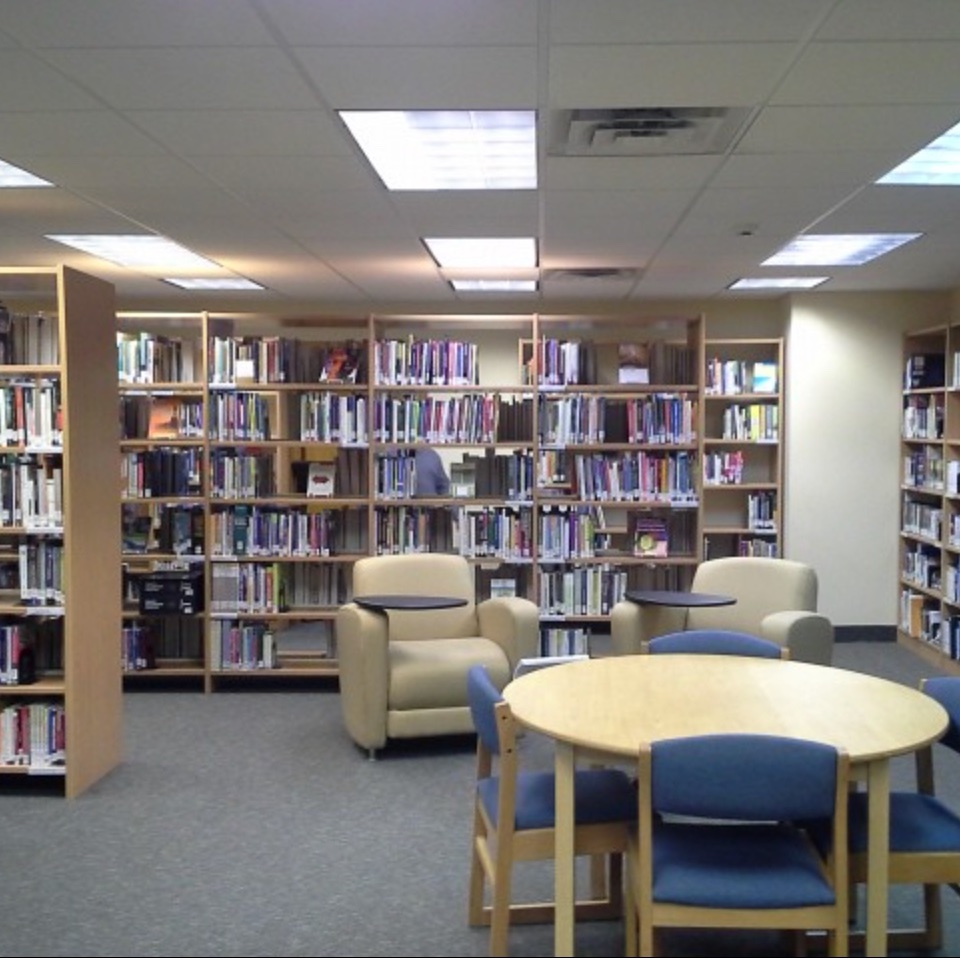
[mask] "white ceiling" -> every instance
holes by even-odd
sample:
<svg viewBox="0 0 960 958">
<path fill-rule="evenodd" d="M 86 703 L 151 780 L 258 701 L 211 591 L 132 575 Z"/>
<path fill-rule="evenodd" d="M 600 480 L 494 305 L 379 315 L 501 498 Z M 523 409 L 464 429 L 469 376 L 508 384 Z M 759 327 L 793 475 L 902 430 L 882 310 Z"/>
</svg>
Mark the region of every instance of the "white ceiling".
<svg viewBox="0 0 960 958">
<path fill-rule="evenodd" d="M 924 237 L 866 266 L 830 270 L 829 291 L 933 290 L 960 287 L 960 188 L 876 187 L 874 180 L 960 119 L 960 2 L 954 0 L 188 0 L 0 0 L 0 157 L 55 182 L 58 189 L 0 190 L 0 263 L 16 267 L 67 263 L 115 282 L 119 309 L 259 311 L 288 316 L 386 311 L 634 310 L 644 301 L 730 296 L 725 288 L 800 232 L 921 231 Z M 537 109 L 541 158 L 538 191 L 486 193 L 387 193 L 335 116 L 340 108 Z M 714 154 L 563 156 L 550 143 L 569 109 L 717 107 L 743 109 L 745 117 L 726 148 Z M 161 233 L 268 288 L 253 294 L 187 293 L 142 273 L 115 268 L 43 238 L 45 233 L 134 231 Z M 541 295 L 516 298 L 454 293 L 420 242 L 420 236 L 537 236 L 544 279 Z M 617 278 L 549 278 L 556 270 L 625 269 Z"/>
</svg>

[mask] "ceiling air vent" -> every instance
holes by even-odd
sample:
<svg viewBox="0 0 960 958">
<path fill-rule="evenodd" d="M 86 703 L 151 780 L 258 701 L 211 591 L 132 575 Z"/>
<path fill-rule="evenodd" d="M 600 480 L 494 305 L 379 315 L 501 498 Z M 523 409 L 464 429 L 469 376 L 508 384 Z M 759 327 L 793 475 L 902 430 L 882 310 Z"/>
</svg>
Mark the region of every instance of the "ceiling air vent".
<svg viewBox="0 0 960 958">
<path fill-rule="evenodd" d="M 634 268 L 612 267 L 573 267 L 549 269 L 545 271 L 544 279 L 551 280 L 619 280 L 639 278 L 642 274 L 642 270 Z"/>
<path fill-rule="evenodd" d="M 747 117 L 748 111 L 743 108 L 704 107 L 580 109 L 562 111 L 557 115 L 556 134 L 552 151 L 556 155 L 583 156 L 644 156 L 694 154 L 720 154 L 727 149 Z"/>
</svg>

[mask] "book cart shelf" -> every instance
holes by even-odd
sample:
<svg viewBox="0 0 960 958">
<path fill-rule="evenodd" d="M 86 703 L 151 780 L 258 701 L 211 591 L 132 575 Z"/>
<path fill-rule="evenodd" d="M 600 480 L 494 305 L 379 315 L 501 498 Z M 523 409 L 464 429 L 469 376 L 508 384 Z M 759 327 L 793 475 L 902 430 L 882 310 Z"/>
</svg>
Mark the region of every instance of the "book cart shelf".
<svg viewBox="0 0 960 958">
<path fill-rule="evenodd" d="M 120 314 L 118 334 L 123 471 L 124 673 L 130 681 L 175 677 L 195 679 L 207 692 L 228 681 L 337 676 L 333 622 L 338 606 L 350 598 L 352 563 L 365 554 L 450 550 L 466 556 L 475 567 L 478 599 L 515 592 L 540 604 L 543 654 L 582 653 L 626 589 L 687 589 L 708 537 L 727 537 L 727 550 L 758 540 L 779 548 L 779 509 L 776 530 L 751 530 L 747 515 L 749 496 L 770 493 L 779 501 L 780 443 L 737 437 L 751 463 L 737 492 L 742 518 L 729 528 L 717 518 L 728 505 L 704 512 L 704 456 L 733 448 L 722 428 L 721 404 L 780 406 L 780 341 L 715 341 L 716 354 L 773 372 L 776 391 L 705 398 L 707 364 L 703 316 L 646 318 L 522 315 L 373 315 L 362 320 L 282 322 L 207 314 Z M 451 478 L 450 496 L 421 497 L 415 491 L 416 451 L 426 445 L 438 450 Z"/>
<path fill-rule="evenodd" d="M 120 625 L 120 533 L 117 484 L 110 480 L 117 468 L 115 386 L 104 373 L 115 362 L 113 285 L 72 269 L 63 267 L 0 268 L 0 365 L 2 466 L 0 470 L 0 619 L 3 631 L 0 681 L 0 780 L 29 777 L 58 788 L 70 799 L 82 793 L 118 764 L 122 756 L 122 682 L 116 639 Z"/>
</svg>

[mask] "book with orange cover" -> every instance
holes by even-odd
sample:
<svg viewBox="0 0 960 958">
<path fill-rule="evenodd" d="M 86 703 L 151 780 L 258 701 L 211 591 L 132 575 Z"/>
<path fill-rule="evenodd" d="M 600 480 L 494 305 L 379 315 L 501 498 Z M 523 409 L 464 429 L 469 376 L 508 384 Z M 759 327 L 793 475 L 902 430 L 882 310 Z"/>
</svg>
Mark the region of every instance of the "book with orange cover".
<svg viewBox="0 0 960 958">
<path fill-rule="evenodd" d="M 174 398 L 159 397 L 154 399 L 151 405 L 148 427 L 148 438 L 159 439 L 173 439 L 181 436 L 178 403 Z"/>
</svg>

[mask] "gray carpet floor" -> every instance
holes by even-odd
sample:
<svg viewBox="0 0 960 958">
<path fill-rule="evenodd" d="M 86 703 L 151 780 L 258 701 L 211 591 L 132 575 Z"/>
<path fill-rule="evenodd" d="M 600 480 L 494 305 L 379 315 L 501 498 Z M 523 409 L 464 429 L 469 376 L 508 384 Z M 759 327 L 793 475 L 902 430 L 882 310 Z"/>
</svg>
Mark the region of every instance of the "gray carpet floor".
<svg viewBox="0 0 960 958">
<path fill-rule="evenodd" d="M 0 842 L 3 882 L 0 924 L 0 956 L 334 956 L 486 956 L 487 930 L 469 928 L 466 918 L 473 746 L 468 738 L 410 743 L 387 750 L 377 762 L 369 762 L 342 732 L 336 689 L 220 692 L 207 696 L 195 691 L 134 691 L 125 695 L 125 761 L 77 800 L 13 789 L 0 792 Z M 837 645 L 836 664 L 916 685 L 920 677 L 936 671 L 908 650 L 886 642 L 844 642 Z M 778 936 L 730 934 L 676 934 L 667 941 L 669 956 L 786 955 Z M 622 925 L 617 922 L 582 923 L 577 930 L 578 955 L 622 955 Z M 511 954 L 518 958 L 553 954 L 551 925 L 516 927 L 511 933 Z M 937 748 L 938 786 L 945 799 L 960 810 L 960 755 Z M 516 881 L 518 895 L 549 895 L 553 880 L 549 864 L 521 865 Z M 917 920 L 920 899 L 912 889 L 898 888 L 891 893 L 891 918 L 898 924 Z M 942 955 L 960 955 L 960 901 L 946 892 L 947 938 Z M 527 735 L 524 761 L 551 763 L 550 744 Z M 905 780 L 911 766 L 894 763 L 894 783 Z"/>
</svg>

